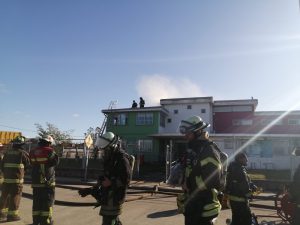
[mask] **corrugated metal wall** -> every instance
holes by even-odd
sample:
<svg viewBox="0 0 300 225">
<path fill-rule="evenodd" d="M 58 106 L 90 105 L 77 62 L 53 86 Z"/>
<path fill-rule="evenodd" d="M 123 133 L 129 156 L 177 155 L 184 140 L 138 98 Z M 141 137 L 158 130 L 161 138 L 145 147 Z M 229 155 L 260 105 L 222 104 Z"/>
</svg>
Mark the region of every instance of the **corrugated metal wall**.
<svg viewBox="0 0 300 225">
<path fill-rule="evenodd" d="M 20 132 L 4 131 L 0 131 L 0 143 L 5 144 L 7 144 L 16 137 L 22 135 L 22 133 Z"/>
</svg>

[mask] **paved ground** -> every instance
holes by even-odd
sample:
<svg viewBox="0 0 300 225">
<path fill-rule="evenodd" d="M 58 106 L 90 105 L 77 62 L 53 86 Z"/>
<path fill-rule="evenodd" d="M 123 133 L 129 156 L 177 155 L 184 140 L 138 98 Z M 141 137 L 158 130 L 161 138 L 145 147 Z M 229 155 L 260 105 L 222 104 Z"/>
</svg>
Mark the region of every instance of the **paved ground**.
<svg viewBox="0 0 300 225">
<path fill-rule="evenodd" d="M 124 207 L 124 212 L 121 217 L 121 219 L 124 225 L 184 225 L 184 219 L 182 215 L 177 213 L 176 200 L 174 196 L 167 194 L 156 194 L 152 195 L 148 193 L 139 193 L 133 194 L 131 190 Z M 101 218 L 98 214 L 99 212 L 99 208 L 94 209 L 91 205 L 94 201 L 91 197 L 82 198 L 77 194 L 77 190 L 62 188 L 56 188 L 56 204 L 54 207 L 54 219 L 56 225 L 100 225 Z M 20 213 L 22 218 L 22 222 L 11 222 L 5 224 L 12 225 L 29 225 L 32 221 L 31 214 L 32 200 L 30 199 L 31 189 L 29 185 L 25 185 L 24 190 L 24 195 L 21 202 Z M 216 225 L 226 225 L 225 220 L 230 217 L 231 213 L 229 209 L 221 211 Z M 277 216 L 276 212 L 273 210 L 265 210 L 252 208 L 252 210 L 258 215 L 262 215 Z M 265 220 L 277 222 L 273 224 L 280 224 L 280 218 L 265 218 L 259 217 L 259 221 Z M 145 186 L 153 187 L 153 183 L 149 184 L 137 183 L 133 186 Z M 72 185 L 68 188 L 75 188 L 82 187 L 82 185 Z M 270 204 L 274 204 L 269 202 L 258 202 L 256 203 Z M 87 206 L 78 206 L 77 203 L 81 203 Z"/>
</svg>

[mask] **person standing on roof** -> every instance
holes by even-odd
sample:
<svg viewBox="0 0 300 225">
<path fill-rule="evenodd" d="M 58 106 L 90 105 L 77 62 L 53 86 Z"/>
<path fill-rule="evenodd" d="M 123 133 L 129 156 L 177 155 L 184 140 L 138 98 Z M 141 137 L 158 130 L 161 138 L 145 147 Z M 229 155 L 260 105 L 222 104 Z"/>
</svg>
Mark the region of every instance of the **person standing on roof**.
<svg viewBox="0 0 300 225">
<path fill-rule="evenodd" d="M 140 108 L 144 108 L 145 104 L 145 102 L 143 98 L 141 97 L 140 96 L 140 100 L 139 104 Z"/>
<path fill-rule="evenodd" d="M 137 104 L 135 100 L 134 101 L 133 99 L 132 108 L 137 108 L 138 105 Z"/>
<path fill-rule="evenodd" d="M 222 164 L 220 158 L 220 154 L 215 143 L 210 140 L 208 132 L 203 130 L 211 125 L 206 123 L 198 116 L 192 116 L 184 120 L 182 120 L 179 126 L 180 133 L 184 134 L 185 138 L 188 142 L 188 149 L 186 155 L 185 176 L 183 186 L 183 190 L 187 195 L 187 199 L 185 200 L 183 212 L 185 219 L 185 225 L 212 225 L 219 213 L 221 209 L 221 205 L 218 199 L 218 193 L 221 186 L 221 174 Z"/>
<path fill-rule="evenodd" d="M 38 147 L 30 152 L 30 158 L 32 166 L 32 177 L 33 199 L 33 205 L 32 209 L 33 225 L 53 225 L 53 210 L 55 191 L 55 168 L 60 160 L 51 145 L 55 143 L 53 137 L 49 135 L 45 135 L 39 139 Z"/>
<path fill-rule="evenodd" d="M 24 149 L 26 138 L 23 136 L 19 136 L 12 140 L 12 149 L 7 150 L 4 155 L 0 166 L 3 173 L 3 179 L 2 194 L 0 200 L 0 218 L 1 222 L 19 221 L 21 219 L 19 215 L 19 207 L 21 199 L 23 187 L 24 178 L 25 170 L 29 166 L 30 162 L 28 153 L 24 151 Z"/>
</svg>

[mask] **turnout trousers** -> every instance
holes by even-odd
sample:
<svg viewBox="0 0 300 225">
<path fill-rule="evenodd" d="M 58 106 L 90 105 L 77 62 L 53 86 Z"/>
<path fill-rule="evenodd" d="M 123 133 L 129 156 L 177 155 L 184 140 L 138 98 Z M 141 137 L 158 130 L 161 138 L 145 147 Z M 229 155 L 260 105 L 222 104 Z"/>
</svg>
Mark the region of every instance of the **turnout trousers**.
<svg viewBox="0 0 300 225">
<path fill-rule="evenodd" d="M 232 220 L 231 225 L 251 225 L 252 223 L 252 218 L 251 211 L 249 206 L 249 202 L 247 201 L 243 202 L 235 201 L 232 201 L 231 199 L 230 204 L 232 212 Z"/>
<path fill-rule="evenodd" d="M 53 223 L 53 208 L 55 197 L 55 191 L 54 187 L 33 187 L 33 205 L 32 209 L 33 225 L 52 225 Z"/>
<path fill-rule="evenodd" d="M 196 198 L 191 200 L 186 204 L 184 214 L 185 221 L 185 225 L 212 225 L 214 224 L 213 220 L 214 221 L 218 215 L 206 216 L 207 217 L 202 216 L 204 209 L 203 199 L 199 198 Z"/>
<path fill-rule="evenodd" d="M 7 216 L 8 219 L 12 219 L 20 217 L 19 216 L 19 211 L 18 211 L 22 194 L 23 185 L 22 184 L 8 183 L 3 183 L 2 188 L 2 193 L 0 199 L 0 215 L 2 218 Z"/>
</svg>

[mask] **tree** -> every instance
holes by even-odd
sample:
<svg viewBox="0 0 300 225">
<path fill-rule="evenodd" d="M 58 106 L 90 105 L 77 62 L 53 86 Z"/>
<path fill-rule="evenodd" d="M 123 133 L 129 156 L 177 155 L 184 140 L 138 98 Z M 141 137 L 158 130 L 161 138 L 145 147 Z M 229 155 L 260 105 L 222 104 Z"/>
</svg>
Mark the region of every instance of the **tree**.
<svg viewBox="0 0 300 225">
<path fill-rule="evenodd" d="M 42 128 L 44 127 L 38 123 L 35 123 L 39 137 L 41 137 L 45 135 L 51 135 L 57 143 L 67 143 L 71 142 L 71 134 L 73 131 L 74 130 L 65 131 L 61 131 L 54 125 L 50 123 L 46 122 L 46 128 Z"/>
</svg>

